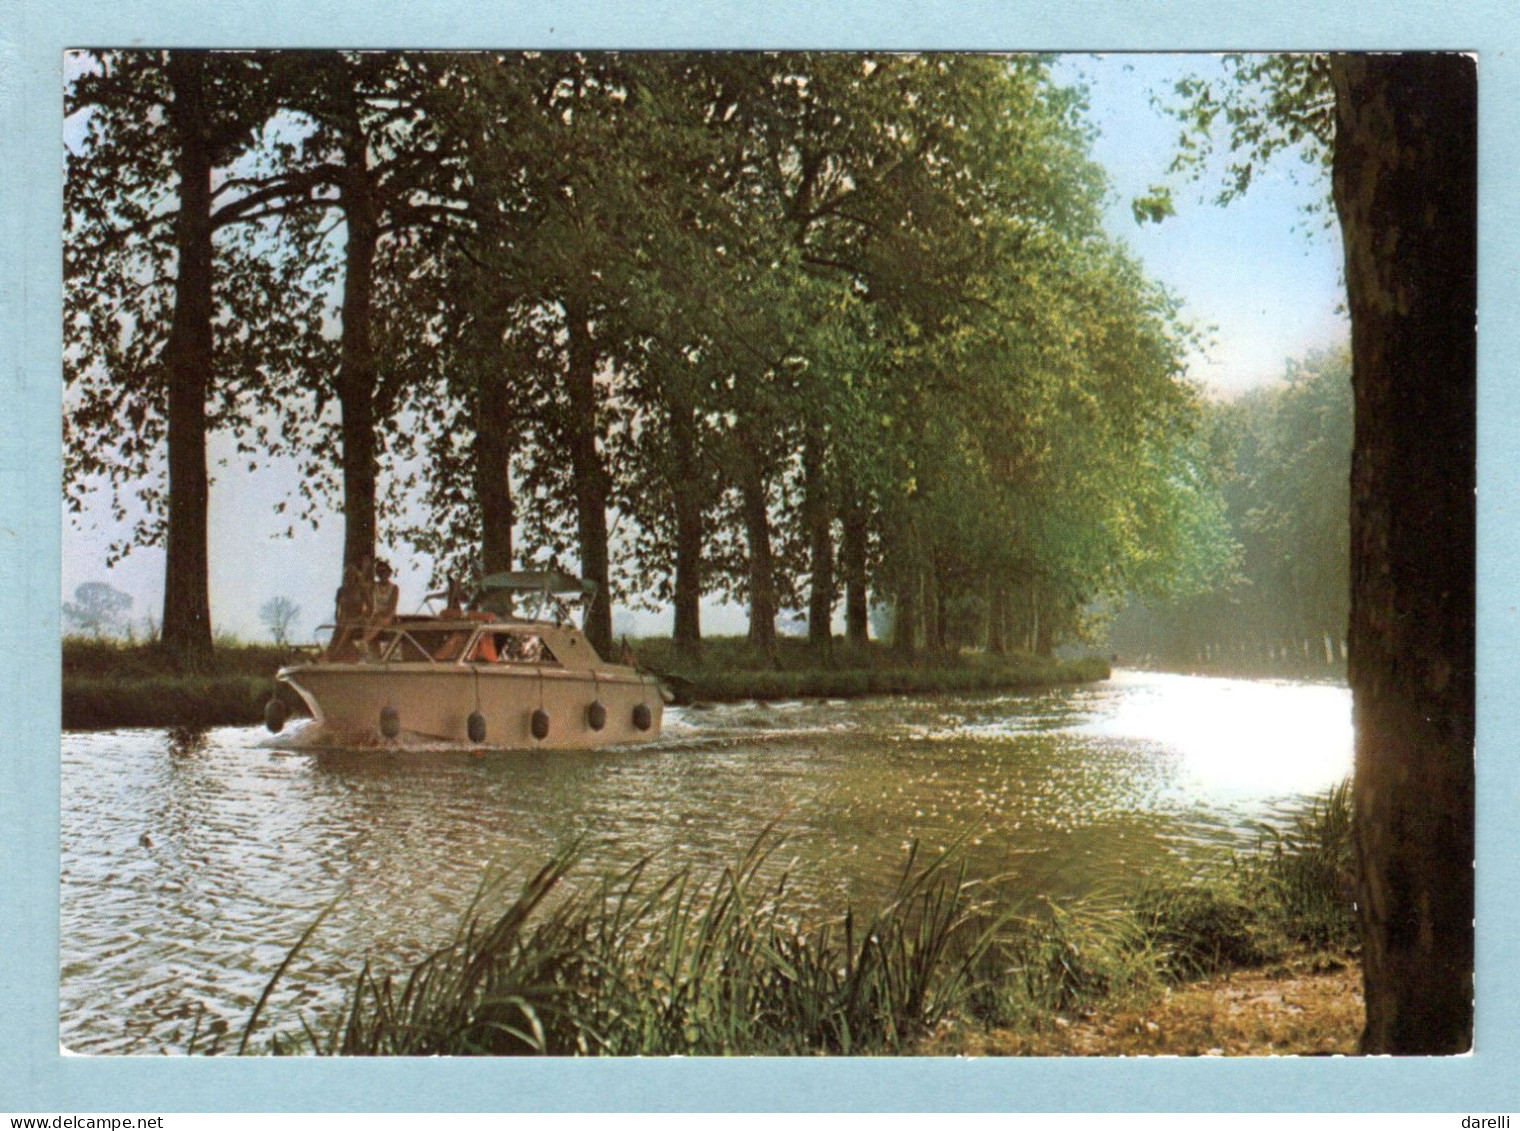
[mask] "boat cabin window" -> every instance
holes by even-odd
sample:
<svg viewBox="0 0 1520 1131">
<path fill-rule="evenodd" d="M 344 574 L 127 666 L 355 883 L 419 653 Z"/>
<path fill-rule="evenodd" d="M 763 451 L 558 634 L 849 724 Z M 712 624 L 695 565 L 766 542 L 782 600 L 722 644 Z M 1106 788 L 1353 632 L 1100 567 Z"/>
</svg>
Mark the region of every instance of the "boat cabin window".
<svg viewBox="0 0 1520 1131">
<path fill-rule="evenodd" d="M 557 660 L 538 634 L 519 631 L 497 631 L 483 634 L 473 657 L 477 661 L 507 663 L 557 663 Z"/>
</svg>

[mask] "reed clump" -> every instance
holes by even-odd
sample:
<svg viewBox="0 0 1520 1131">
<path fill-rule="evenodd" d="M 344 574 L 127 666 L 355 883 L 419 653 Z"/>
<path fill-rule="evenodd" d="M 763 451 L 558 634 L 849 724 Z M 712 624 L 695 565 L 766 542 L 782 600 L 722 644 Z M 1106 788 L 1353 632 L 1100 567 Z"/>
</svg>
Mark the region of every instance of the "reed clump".
<svg viewBox="0 0 1520 1131">
<path fill-rule="evenodd" d="M 809 929 L 801 927 L 787 905 L 787 876 L 769 882 L 761 877 L 768 852 L 758 847 L 740 864 L 705 886 L 684 869 L 659 882 L 650 877 L 648 862 L 583 892 L 567 890 L 573 852 L 551 861 L 494 917 L 478 911 L 500 893 L 503 876 L 487 882 L 458 937 L 399 977 L 363 969 L 351 989 L 343 1015 L 329 1030 L 272 1037 L 268 1051 L 348 1055 L 786 1055 L 908 1052 L 960 999 L 965 981 L 991 936 L 979 889 L 942 857 L 921 866 L 911 853 L 893 897 L 876 914 L 858 919 L 851 913 Z"/>
<path fill-rule="evenodd" d="M 1334 952 L 1343 967 L 1356 943 L 1349 891 L 1351 856 L 1349 790 L 1343 785 L 1308 805 L 1284 827 L 1264 830 L 1256 847 L 1214 867 L 1149 883 L 1130 896 L 1057 906 L 1000 894 L 998 881 L 969 881 L 954 851 L 923 863 L 910 852 L 893 896 L 871 916 L 847 912 L 806 927 L 788 897 L 789 876 L 764 879 L 769 849 L 759 844 L 739 865 L 704 883 L 686 869 L 656 880 L 649 861 L 584 889 L 572 887 L 573 851 L 554 859 L 512 896 L 503 874 L 488 878 L 455 939 L 407 970 L 392 974 L 365 967 L 349 989 L 342 1013 L 322 1031 L 277 1026 L 262 1051 L 330 1055 L 862 1055 L 943 1051 L 946 1032 L 1038 1032 L 1102 1008 L 1154 999 L 1163 988 L 1221 973 Z M 275 987 L 273 981 L 244 1031 L 246 1046 Z"/>
<path fill-rule="evenodd" d="M 1092 898 L 1039 915 L 1011 918 L 982 952 L 978 969 L 968 979 L 967 1015 L 989 1028 L 1039 1030 L 1060 1016 L 1084 1016 L 1099 1008 L 1148 1000 L 1162 989 L 1227 973 L 1306 959 L 1343 965 L 1357 946 L 1354 904 L 1355 881 L 1349 781 L 1305 803 L 1283 826 L 1263 826 L 1254 847 L 1186 873 L 1149 879 L 1121 898 Z"/>
</svg>

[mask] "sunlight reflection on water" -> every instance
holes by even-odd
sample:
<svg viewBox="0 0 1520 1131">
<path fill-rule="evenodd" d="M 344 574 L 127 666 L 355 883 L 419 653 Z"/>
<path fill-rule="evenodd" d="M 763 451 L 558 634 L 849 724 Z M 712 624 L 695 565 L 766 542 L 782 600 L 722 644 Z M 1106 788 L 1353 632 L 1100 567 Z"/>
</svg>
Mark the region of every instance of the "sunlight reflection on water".
<svg viewBox="0 0 1520 1131">
<path fill-rule="evenodd" d="M 1353 738 L 1350 695 L 1346 688 L 1328 685 L 1215 678 L 1149 673 L 1119 672 L 1114 676 L 1108 708 L 1075 729 L 1080 733 L 1161 744 L 1181 756 L 1181 772 L 1175 788 L 1189 796 L 1227 801 L 1319 792 L 1336 784 L 1349 773 Z"/>
</svg>

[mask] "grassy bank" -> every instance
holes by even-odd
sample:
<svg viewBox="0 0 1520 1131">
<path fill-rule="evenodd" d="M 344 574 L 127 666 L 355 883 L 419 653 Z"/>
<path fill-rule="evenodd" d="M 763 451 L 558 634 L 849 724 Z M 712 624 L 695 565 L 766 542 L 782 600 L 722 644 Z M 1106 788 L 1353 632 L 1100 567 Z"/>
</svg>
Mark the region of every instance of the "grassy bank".
<svg viewBox="0 0 1520 1131">
<path fill-rule="evenodd" d="M 1122 900 L 1039 910 L 1006 900 L 995 883 L 970 883 L 951 858 L 907 862 L 895 897 L 874 913 L 803 923 L 789 903 L 787 878 L 770 875 L 762 847 L 736 867 L 704 882 L 687 870 L 656 878 L 647 866 L 579 888 L 572 880 L 573 853 L 552 862 L 511 896 L 506 876 L 490 880 L 453 941 L 410 969 L 389 973 L 363 969 L 332 1025 L 318 1032 L 284 1011 L 278 971 L 244 1028 L 237 1051 L 337 1055 L 674 1055 L 1215 1052 L 1215 1030 L 1196 1023 L 1213 1005 L 1186 1011 L 1171 1042 L 1154 1016 L 1188 994 L 1218 996 L 1196 983 L 1228 977 L 1271 978 L 1280 970 L 1339 972 L 1343 990 L 1314 1015 L 1291 1018 L 1269 1038 L 1236 1042 L 1235 1052 L 1343 1052 L 1348 1029 L 1360 1023 L 1355 1001 L 1347 1002 L 1354 937 L 1347 887 L 1351 859 L 1348 798 L 1343 787 L 1304 810 L 1288 829 L 1264 834 L 1259 846 L 1200 872 L 1152 880 Z"/>
<path fill-rule="evenodd" d="M 1019 653 L 996 656 L 985 653 L 922 654 L 913 662 L 905 662 L 879 643 L 856 649 L 837 643 L 828 657 L 799 638 L 784 638 L 770 655 L 740 638 L 718 638 L 705 641 L 699 660 L 681 655 L 667 639 L 644 639 L 634 646 L 639 663 L 663 675 L 681 701 L 727 701 L 799 698 L 848 698 L 872 695 L 1029 689 L 1105 679 L 1110 675 L 1108 663 L 1098 657 L 1068 662 Z"/>
<path fill-rule="evenodd" d="M 665 676 L 680 702 L 797 698 L 837 698 L 902 693 L 959 692 L 1038 687 L 1108 678 L 1108 664 L 1100 660 L 1062 662 L 1018 654 L 997 658 L 980 655 L 941 656 L 905 666 L 877 645 L 861 650 L 840 648 L 828 663 L 800 640 L 784 640 L 774 655 L 765 654 L 734 638 L 707 641 L 699 663 L 681 657 L 667 640 L 653 638 L 633 643 L 638 663 Z M 254 725 L 262 721 L 264 704 L 277 690 L 273 673 L 297 654 L 290 648 L 230 643 L 219 644 L 205 669 L 190 673 L 178 672 L 160 649 L 152 645 L 66 638 L 63 645 L 63 727 L 71 729 L 135 726 Z M 279 692 L 293 713 L 305 711 L 297 698 L 286 689 Z"/>
<path fill-rule="evenodd" d="M 273 677 L 279 666 L 292 660 L 295 654 L 291 648 L 237 643 L 220 643 L 205 669 L 189 673 L 177 670 L 166 654 L 156 645 L 65 638 L 62 653 L 62 725 L 67 730 L 111 727 L 251 725 L 262 721 L 264 704 L 278 689 Z M 292 692 L 279 690 L 293 712 L 304 712 L 304 706 Z"/>
</svg>

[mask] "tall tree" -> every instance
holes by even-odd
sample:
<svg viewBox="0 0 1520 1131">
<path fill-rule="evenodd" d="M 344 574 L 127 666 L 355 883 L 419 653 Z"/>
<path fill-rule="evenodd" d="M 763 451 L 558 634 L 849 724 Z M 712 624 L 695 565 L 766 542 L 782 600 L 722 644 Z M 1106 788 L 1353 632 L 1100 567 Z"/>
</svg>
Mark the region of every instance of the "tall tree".
<svg viewBox="0 0 1520 1131">
<path fill-rule="evenodd" d="M 422 241 L 435 253 L 468 220 L 459 177 L 460 134 L 446 128 L 439 102 L 447 98 L 439 73 L 449 65 L 446 57 L 337 52 L 295 54 L 284 59 L 286 107 L 307 124 L 299 146 L 290 149 L 289 183 L 309 190 L 302 204 L 307 217 L 335 212 L 343 223 L 338 367 L 316 391 L 320 399 L 332 394 L 338 403 L 345 569 L 375 557 L 378 522 L 379 465 L 391 422 L 416 376 L 416 369 L 392 361 L 393 357 L 416 359 L 415 349 L 394 355 L 387 351 L 382 294 L 402 295 L 418 280 L 401 277 L 400 264 L 426 272 L 436 256 L 415 253 L 411 245 Z"/>
<path fill-rule="evenodd" d="M 206 435 L 216 425 L 267 436 L 267 428 L 238 403 L 240 390 L 265 409 L 277 401 L 281 380 L 322 352 L 309 335 L 280 322 L 247 322 L 235 314 L 269 310 L 271 292 L 287 317 L 311 306 L 303 268 L 288 259 L 241 254 L 235 246 L 214 247 L 214 234 L 253 222 L 285 189 L 237 173 L 237 164 L 254 146 L 273 109 L 263 60 L 251 54 L 178 51 L 79 53 L 65 108 L 85 136 L 69 153 L 65 232 L 68 478 L 76 484 L 104 474 L 115 487 L 135 489 L 140 518 L 127 542 L 166 544 L 163 645 L 180 664 L 204 662 L 212 647 L 208 584 Z M 154 483 L 154 463 L 161 444 L 166 451 L 166 483 Z"/>
<path fill-rule="evenodd" d="M 206 461 L 206 395 L 212 358 L 212 171 L 217 155 L 204 54 L 174 50 L 169 56 L 166 69 L 171 96 L 166 112 L 175 143 L 175 162 L 179 183 L 179 208 L 174 237 L 177 267 L 174 311 L 165 351 L 168 373 L 168 513 L 162 642 L 170 654 L 188 662 L 208 658 L 212 647 L 208 578 L 207 509 L 209 494 Z"/>
</svg>

